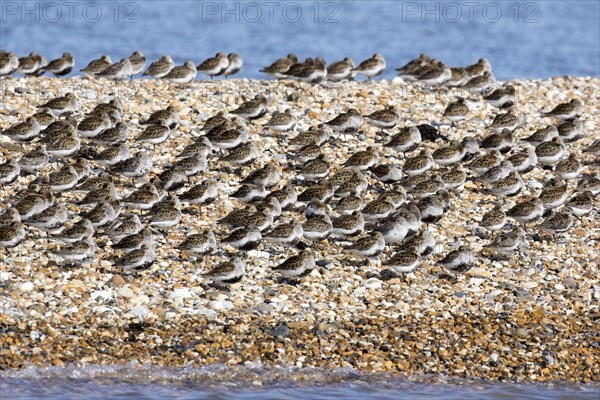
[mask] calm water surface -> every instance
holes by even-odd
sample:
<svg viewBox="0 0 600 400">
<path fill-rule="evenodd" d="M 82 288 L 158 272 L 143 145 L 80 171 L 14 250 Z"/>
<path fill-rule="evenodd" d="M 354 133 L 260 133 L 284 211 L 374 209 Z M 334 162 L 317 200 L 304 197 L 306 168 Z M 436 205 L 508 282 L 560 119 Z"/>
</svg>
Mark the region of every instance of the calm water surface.
<svg viewBox="0 0 600 400">
<path fill-rule="evenodd" d="M 301 398 L 305 400 L 348 399 L 430 399 L 434 400 L 509 399 L 570 400 L 597 399 L 600 395 L 600 385 L 581 385 L 561 383 L 543 384 L 488 383 L 476 381 L 449 380 L 443 377 L 431 376 L 407 379 L 381 374 L 358 374 L 351 370 L 324 370 L 288 368 L 232 367 L 218 366 L 176 369 L 149 367 L 141 368 L 108 366 L 78 368 L 74 367 L 41 369 L 33 368 L 3 373 L 0 386 L 3 399 L 89 399 L 116 398 L 139 399 L 274 399 L 281 400 Z"/>
<path fill-rule="evenodd" d="M 135 49 L 141 49 L 149 59 L 155 59 L 168 52 L 178 64 L 189 58 L 197 64 L 218 51 L 237 52 L 246 60 L 242 75 L 253 78 L 264 77 L 257 70 L 287 52 L 295 52 L 301 57 L 321 55 L 331 62 L 349 55 L 357 61 L 370 56 L 377 50 L 386 57 L 389 67 L 383 77 L 390 79 L 395 75 L 394 69 L 424 51 L 453 65 L 467 65 L 484 56 L 490 58 L 498 79 L 525 78 L 545 78 L 565 75 L 600 76 L 600 2 L 596 0 L 580 1 L 505 1 L 402 1 L 398 0 L 350 1 L 165 1 L 161 0 L 139 1 L 3 1 L 0 29 L 0 47 L 24 55 L 34 50 L 54 59 L 68 49 L 74 54 L 79 69 L 102 53 L 109 53 L 114 61 L 128 55 Z"/>
</svg>

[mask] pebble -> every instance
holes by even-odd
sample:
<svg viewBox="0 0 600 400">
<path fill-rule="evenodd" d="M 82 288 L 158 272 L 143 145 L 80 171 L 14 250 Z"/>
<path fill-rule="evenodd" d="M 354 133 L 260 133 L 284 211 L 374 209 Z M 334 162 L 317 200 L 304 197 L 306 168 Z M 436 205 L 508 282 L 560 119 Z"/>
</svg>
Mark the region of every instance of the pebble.
<svg viewBox="0 0 600 400">
<path fill-rule="evenodd" d="M 522 283 L 521 284 L 521 288 L 527 290 L 535 288 L 539 285 L 537 284 L 539 283 L 531 281 L 527 281 Z"/>
<path fill-rule="evenodd" d="M 116 274 L 111 277 L 111 282 L 116 286 L 121 286 L 125 284 L 125 280 L 124 279 L 121 275 L 117 274 Z"/>
<path fill-rule="evenodd" d="M 120 297 L 130 298 L 134 296 L 134 294 L 131 288 L 127 286 L 123 287 L 122 287 L 117 291 L 117 295 Z"/>
<path fill-rule="evenodd" d="M 170 229 L 165 240 L 157 233 L 157 261 L 149 271 L 127 274 L 111 263 L 111 243 L 98 249 L 98 264 L 85 264 L 78 268 L 60 268 L 47 257 L 39 237 L 25 240 L 8 268 L 0 268 L 0 280 L 6 293 L 0 318 L 0 348 L 10 350 L 2 354 L 0 367 L 4 370 L 31 365 L 92 363 L 113 364 L 132 359 L 174 367 L 190 364 L 301 365 L 310 380 L 310 368 L 326 367 L 435 376 L 517 381 L 546 380 L 588 382 L 598 380 L 592 366 L 599 348 L 593 337 L 595 330 L 594 310 L 600 298 L 600 287 L 596 281 L 600 257 L 593 256 L 599 229 L 589 216 L 560 238 L 567 244 L 556 245 L 546 235 L 537 237 L 528 253 L 507 262 L 484 259 L 455 282 L 440 278 L 440 269 L 433 264 L 454 245 L 468 242 L 477 255 L 489 239 L 476 227 L 483 210 L 480 198 L 467 194 L 479 187 L 468 181 L 466 196 L 452 199 L 453 205 L 440 222 L 428 227 L 438 243 L 435 254 L 413 273 L 400 278 L 382 275 L 379 266 L 348 268 L 345 254 L 333 240 L 315 244 L 320 266 L 294 286 L 275 282 L 269 266 L 298 251 L 290 248 L 285 255 L 267 249 L 248 253 L 247 273 L 242 283 L 226 291 L 204 289 L 199 273 L 225 258 L 218 252 L 195 263 L 183 257 L 172 247 L 195 229 L 222 229 L 211 223 L 239 205 L 227 196 L 238 187 L 237 168 L 217 168 L 190 179 L 217 178 L 221 181 L 220 196 L 213 204 L 195 208 L 196 215 L 183 214 L 181 227 Z M 153 111 L 172 103 L 181 110 L 181 124 L 166 142 L 154 150 L 155 171 L 161 171 L 160 163 L 171 162 L 197 132 L 197 126 L 220 109 L 230 110 L 242 101 L 234 90 L 242 81 L 246 94 L 253 95 L 269 88 L 272 102 L 268 109 L 284 109 L 290 91 L 297 102 L 290 105 L 297 113 L 299 130 L 306 129 L 311 121 L 301 115 L 303 110 L 322 121 L 351 106 L 365 114 L 393 103 L 412 116 L 411 125 L 440 121 L 445 104 L 433 93 L 426 96 L 410 81 L 395 86 L 381 82 L 348 82 L 335 89 L 335 103 L 330 88 L 315 84 L 308 95 L 289 86 L 287 82 L 236 80 L 194 83 L 188 89 L 170 88 L 158 81 L 138 79 L 120 83 L 117 95 L 123 99 L 124 118 L 134 126 Z M 523 115 L 532 116 L 531 127 L 543 123 L 538 110 L 556 104 L 558 96 L 548 94 L 552 89 L 565 100 L 575 95 L 574 84 L 586 100 L 587 127 L 595 114 L 600 81 L 591 77 L 536 81 L 539 89 L 518 105 Z M 97 101 L 109 99 L 113 86 L 96 79 L 59 79 L 35 78 L 53 96 L 69 85 L 80 95 L 86 113 Z M 291 177 L 284 140 L 258 137 L 268 116 L 249 125 L 250 132 L 266 152 L 253 165 L 240 168 L 242 176 L 272 158 L 281 160 L 285 180 Z M 350 146 L 326 145 L 322 149 L 336 171 L 353 150 L 381 141 L 377 129 L 365 124 L 357 134 L 343 136 Z M 31 114 L 34 108 L 25 96 L 14 96 L 15 86 L 23 86 L 23 79 L 5 79 L 1 130 Z M 493 113 L 488 104 L 473 102 L 473 116 L 464 132 L 479 136 Z M 535 195 L 541 184 L 552 173 L 536 170 L 525 176 L 529 184 L 517 198 L 507 200 L 506 209 L 523 196 Z M 11 198 L 15 188 L 23 188 L 33 177 L 22 176 L 11 189 L 0 188 L 0 198 Z M 2 161 L 8 152 L 22 153 L 24 147 L 3 139 L 0 148 Z M 456 139 L 463 131 L 440 125 L 440 134 Z M 383 148 L 385 162 L 403 163 L 403 157 Z M 300 215 L 301 210 L 287 211 L 281 219 Z M 47 336 L 41 342 L 29 335 L 34 331 Z M 192 95 L 196 89 L 210 85 L 200 92 L 210 96 Z M 370 202 L 376 194 L 370 189 L 364 199 Z M 52 172 L 58 166 L 52 162 L 43 172 Z M 425 146 L 439 147 L 440 142 L 426 141 Z M 548 350 L 555 363 L 551 365 L 543 350 Z M 76 214 L 80 208 L 73 203 L 69 210 Z M 589 136 L 574 145 L 588 145 Z M 514 80 L 517 87 L 530 81 Z"/>
<path fill-rule="evenodd" d="M 189 288 L 186 287 L 182 288 L 174 289 L 171 293 L 169 297 L 171 299 L 179 299 L 190 298 L 193 296 L 192 295 Z"/>
<path fill-rule="evenodd" d="M 138 307 L 134 307 L 130 309 L 127 313 L 139 319 L 143 319 L 147 318 L 150 314 L 151 312 L 147 307 L 139 306 Z"/>
<path fill-rule="evenodd" d="M 112 294 L 112 290 L 108 289 L 110 290 L 101 290 L 95 291 L 90 294 L 90 298 L 93 300 L 100 302 L 104 302 L 108 300 L 112 299 L 113 295 Z"/>
<path fill-rule="evenodd" d="M 208 303 L 209 308 L 218 311 L 230 310 L 234 307 L 233 303 L 230 301 L 226 300 L 224 301 L 212 301 Z"/>
<path fill-rule="evenodd" d="M 287 325 L 281 323 L 278 327 L 273 330 L 272 335 L 273 337 L 278 338 L 285 338 L 289 336 L 290 334 L 290 330 Z"/>
<path fill-rule="evenodd" d="M 376 278 L 371 278 L 364 282 L 364 287 L 368 289 L 380 289 L 382 286 L 382 281 Z"/>
</svg>

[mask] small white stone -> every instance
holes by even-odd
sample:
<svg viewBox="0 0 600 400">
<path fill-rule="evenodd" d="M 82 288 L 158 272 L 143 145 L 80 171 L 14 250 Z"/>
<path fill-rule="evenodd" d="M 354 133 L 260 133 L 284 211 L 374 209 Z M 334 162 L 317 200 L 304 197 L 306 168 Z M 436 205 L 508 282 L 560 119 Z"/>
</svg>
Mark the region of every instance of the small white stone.
<svg viewBox="0 0 600 400">
<path fill-rule="evenodd" d="M 130 298 L 134 296 L 132 289 L 127 286 L 123 286 L 118 290 L 117 295 L 120 297 Z"/>
<path fill-rule="evenodd" d="M 538 283 L 532 281 L 522 282 L 521 287 L 523 289 L 530 289 L 534 288 L 538 286 Z"/>
<path fill-rule="evenodd" d="M 376 278 L 370 278 L 365 282 L 364 287 L 370 289 L 380 289 L 382 285 L 382 281 Z"/>
<path fill-rule="evenodd" d="M 182 288 L 174 289 L 170 295 L 170 299 L 188 298 L 192 297 L 192 294 L 190 293 L 190 289 L 186 287 Z"/>
<path fill-rule="evenodd" d="M 105 301 L 111 299 L 112 299 L 113 295 L 112 294 L 112 290 L 99 290 L 91 293 L 90 296 L 91 299 L 97 301 Z"/>
<path fill-rule="evenodd" d="M 26 292 L 33 290 L 34 286 L 35 285 L 31 282 L 25 282 L 21 284 L 20 283 L 19 288 L 20 290 Z"/>
<path fill-rule="evenodd" d="M 143 306 L 138 306 L 140 307 L 134 307 L 127 312 L 129 314 L 138 318 L 142 319 L 148 317 L 151 312 L 148 308 Z"/>
<path fill-rule="evenodd" d="M 223 310 L 229 310 L 233 308 L 234 307 L 233 303 L 227 300 L 223 301 L 210 301 L 208 305 L 211 309 L 220 311 Z"/>
<path fill-rule="evenodd" d="M 133 298 L 130 301 L 131 304 L 136 305 L 148 304 L 150 300 L 148 296 L 144 294 Z"/>
<path fill-rule="evenodd" d="M 210 318 L 214 318 L 218 315 L 216 311 L 210 309 L 204 308 L 199 308 L 191 311 L 190 314 L 193 314 L 204 315 Z"/>
<path fill-rule="evenodd" d="M 481 283 L 485 282 L 485 279 L 477 278 L 471 278 L 470 281 L 471 284 L 475 286 L 477 286 L 481 285 Z"/>
</svg>

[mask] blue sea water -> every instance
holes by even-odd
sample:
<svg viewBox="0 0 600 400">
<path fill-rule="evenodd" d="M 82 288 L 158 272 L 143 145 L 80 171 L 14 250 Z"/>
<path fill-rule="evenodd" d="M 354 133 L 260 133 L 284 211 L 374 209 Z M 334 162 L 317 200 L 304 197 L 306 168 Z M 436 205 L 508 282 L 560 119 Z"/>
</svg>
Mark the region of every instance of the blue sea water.
<svg viewBox="0 0 600 400">
<path fill-rule="evenodd" d="M 317 370 L 309 368 L 277 368 L 209 366 L 210 367 L 171 369 L 167 368 L 120 366 L 76 368 L 72 366 L 65 368 L 52 367 L 44 369 L 32 368 L 14 372 L 5 372 L 0 381 L 0 391 L 3 399 L 44 399 L 48 400 L 121 398 L 126 399 L 161 399 L 210 400 L 233 399 L 246 400 L 263 399 L 284 400 L 291 399 L 318 400 L 341 399 L 348 400 L 389 399 L 399 400 L 412 399 L 435 400 L 474 400 L 478 399 L 497 400 L 511 399 L 530 400 L 597 400 L 600 394 L 600 385 L 580 385 L 561 382 L 542 384 L 493 383 L 478 381 L 449 380 L 438 376 L 429 376 L 408 379 L 379 374 L 360 374 L 347 369 L 329 370 Z"/>
<path fill-rule="evenodd" d="M 238 52 L 246 60 L 241 75 L 251 78 L 262 77 L 258 70 L 273 60 L 290 52 L 296 52 L 301 58 L 321 55 L 331 62 L 349 55 L 358 61 L 381 51 L 390 65 L 383 77 L 391 79 L 395 69 L 424 51 L 454 66 L 467 65 L 484 56 L 489 58 L 499 79 L 524 78 L 545 78 L 565 75 L 600 76 L 600 2 L 596 0 L 556 1 L 552 0 L 419 1 L 379 0 L 368 1 L 328 0 L 185 1 L 175 0 L 116 1 L 66 0 L 41 1 L 1 0 L 0 48 L 17 52 L 20 56 L 36 50 L 51 60 L 69 49 L 75 55 L 78 69 L 103 53 L 109 53 L 114 61 L 129 55 L 135 49 L 141 49 L 150 60 L 169 52 L 178 64 L 189 58 L 197 63 L 219 51 Z"/>
</svg>

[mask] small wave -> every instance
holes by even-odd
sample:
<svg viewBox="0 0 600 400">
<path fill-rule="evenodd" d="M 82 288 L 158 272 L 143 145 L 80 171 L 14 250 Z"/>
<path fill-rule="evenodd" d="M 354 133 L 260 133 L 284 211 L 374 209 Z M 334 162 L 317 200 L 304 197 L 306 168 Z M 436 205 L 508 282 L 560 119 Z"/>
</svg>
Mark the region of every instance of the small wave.
<svg viewBox="0 0 600 400">
<path fill-rule="evenodd" d="M 112 398 L 145 399 L 225 399 L 233 398 L 245 400 L 256 399 L 298 399 L 308 400 L 347 399 L 411 399 L 417 397 L 421 399 L 535 399 L 597 399 L 600 392 L 600 384 L 583 385 L 560 382 L 536 384 L 503 383 L 456 379 L 432 375 L 403 377 L 389 374 L 360 372 L 350 369 L 300 368 L 289 366 L 267 367 L 258 362 L 243 366 L 214 365 L 202 367 L 169 368 L 146 365 L 126 365 L 49 367 L 45 368 L 31 367 L 16 371 L 4 371 L 1 376 L 1 392 L 4 399 L 89 399 Z"/>
</svg>

